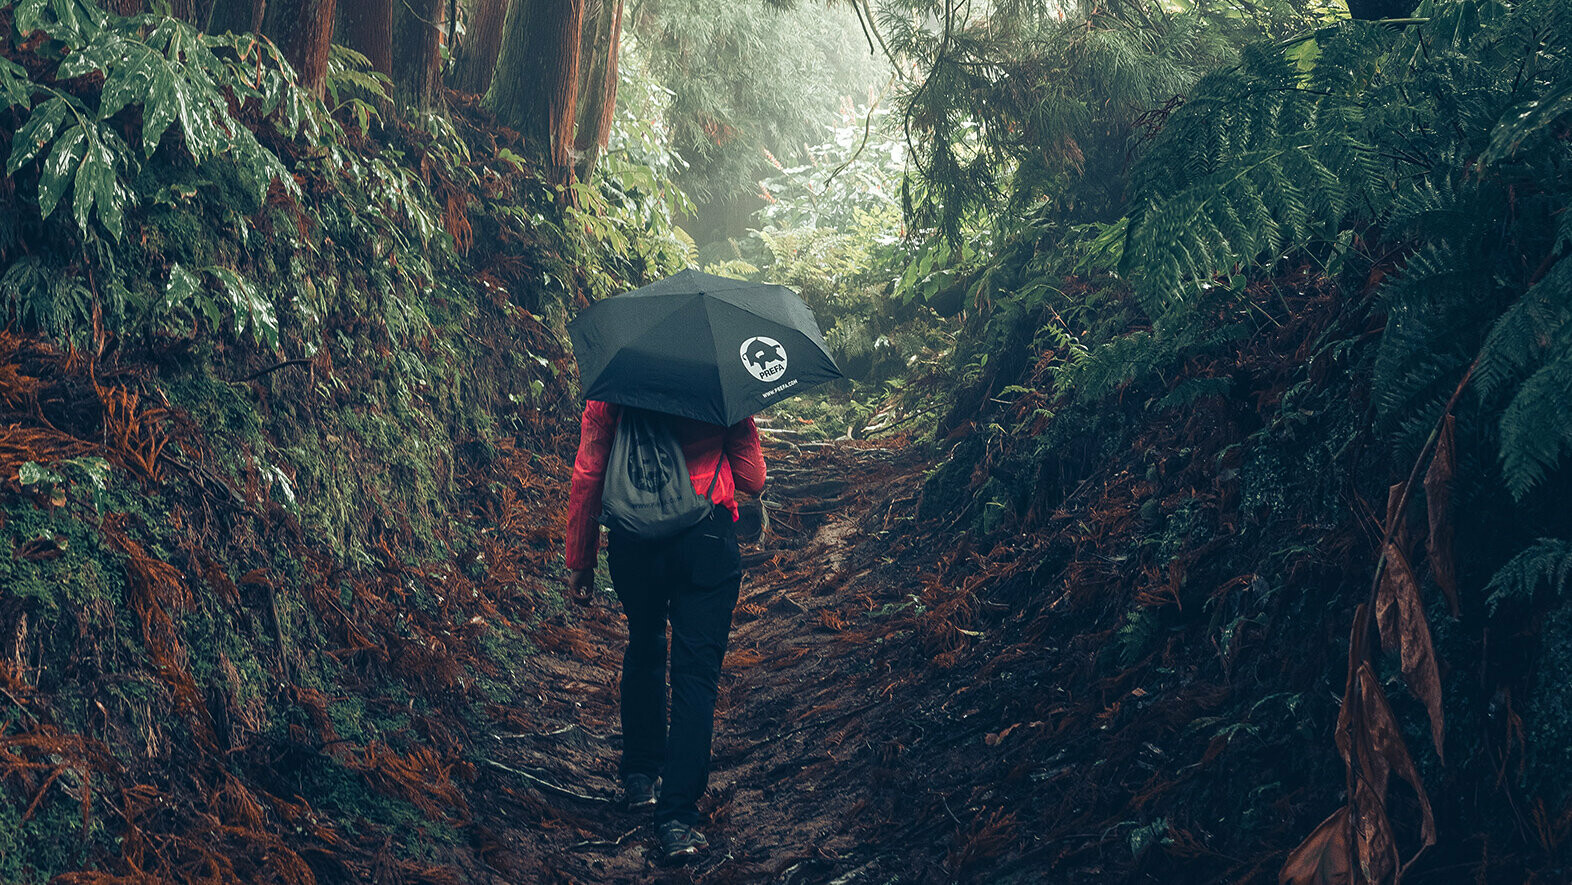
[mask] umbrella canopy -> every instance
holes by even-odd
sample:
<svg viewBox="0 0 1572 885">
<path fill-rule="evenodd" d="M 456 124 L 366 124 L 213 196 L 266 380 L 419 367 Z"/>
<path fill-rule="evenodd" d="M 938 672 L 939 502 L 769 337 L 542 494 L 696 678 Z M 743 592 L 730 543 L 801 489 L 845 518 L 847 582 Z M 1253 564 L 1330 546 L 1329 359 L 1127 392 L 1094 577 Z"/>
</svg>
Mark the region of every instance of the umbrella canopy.
<svg viewBox="0 0 1572 885">
<path fill-rule="evenodd" d="M 799 297 L 784 286 L 748 282 L 686 270 L 656 283 L 592 304 L 569 324 L 585 397 L 728 426 L 810 386 L 841 377 L 811 313 Z"/>
</svg>

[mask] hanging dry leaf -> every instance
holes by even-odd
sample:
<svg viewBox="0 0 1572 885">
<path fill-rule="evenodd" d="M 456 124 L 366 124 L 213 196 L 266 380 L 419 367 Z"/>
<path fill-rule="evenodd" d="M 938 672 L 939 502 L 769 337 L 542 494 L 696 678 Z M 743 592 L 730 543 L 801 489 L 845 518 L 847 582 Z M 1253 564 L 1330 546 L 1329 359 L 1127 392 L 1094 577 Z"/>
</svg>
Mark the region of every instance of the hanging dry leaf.
<svg viewBox="0 0 1572 885">
<path fill-rule="evenodd" d="M 1377 565 L 1381 570 L 1375 601 L 1375 615 L 1383 648 L 1389 652 L 1397 652 L 1400 632 L 1397 597 L 1398 587 L 1395 582 L 1402 578 L 1393 573 L 1401 561 L 1401 567 L 1410 578 L 1413 571 L 1402 551 L 1407 551 L 1409 535 L 1406 514 L 1399 508 L 1402 500 L 1403 483 L 1390 486 L 1384 529 L 1388 542 L 1383 550 L 1384 560 Z M 1397 558 L 1392 555 L 1394 550 L 1398 552 Z"/>
<path fill-rule="evenodd" d="M 1438 664 L 1427 619 L 1423 609 L 1418 581 L 1406 551 L 1410 548 L 1406 514 L 1398 509 L 1402 498 L 1402 484 L 1390 487 L 1386 525 L 1390 527 L 1376 592 L 1376 620 L 1383 648 L 1388 651 L 1400 651 L 1405 682 L 1412 693 L 1426 706 L 1436 753 L 1444 759 L 1443 748 L 1444 717 Z"/>
<path fill-rule="evenodd" d="M 1353 675 L 1339 717 L 1336 737 L 1338 746 L 1349 766 L 1351 828 L 1362 877 L 1369 881 L 1382 881 L 1387 875 L 1399 874 L 1408 864 L 1399 865 L 1399 857 L 1385 803 L 1390 776 L 1395 773 L 1413 788 L 1421 809 L 1421 844 L 1414 857 L 1436 843 L 1436 832 L 1433 811 L 1426 792 L 1378 680 L 1368 661 L 1359 663 Z"/>
<path fill-rule="evenodd" d="M 1426 547 L 1432 574 L 1447 600 L 1453 617 L 1460 616 L 1455 569 L 1455 560 L 1452 547 L 1453 527 L 1451 516 L 1451 489 L 1455 468 L 1455 418 L 1448 413 L 1441 427 L 1434 456 L 1424 479 L 1429 529 Z"/>
<path fill-rule="evenodd" d="M 1417 797 L 1422 813 L 1421 830 L 1422 844 L 1408 863 L 1436 842 L 1436 833 L 1433 812 L 1425 790 L 1371 664 L 1369 607 L 1361 604 L 1356 611 L 1350 639 L 1348 676 L 1334 739 L 1347 766 L 1349 808 L 1350 865 L 1358 864 L 1358 881 L 1380 882 L 1390 875 L 1399 880 L 1407 864 L 1401 864 L 1385 802 L 1390 775 L 1395 773 L 1409 783 Z"/>
<path fill-rule="evenodd" d="M 1279 875 L 1279 885 L 1352 885 L 1349 842 L 1350 822 L 1349 809 L 1345 806 L 1335 812 L 1324 821 L 1297 847 L 1291 852 Z"/>
<path fill-rule="evenodd" d="M 1420 601 L 1417 585 L 1410 574 L 1410 585 L 1412 592 L 1400 597 L 1402 620 L 1402 668 L 1407 686 L 1421 701 L 1427 710 L 1433 743 L 1438 759 L 1444 763 L 1444 722 L 1443 699 L 1438 663 L 1429 626 Z"/>
<path fill-rule="evenodd" d="M 1361 662 L 1357 667 L 1340 711 L 1336 737 L 1339 748 L 1348 766 L 1350 805 L 1350 830 L 1362 882 L 1381 882 L 1398 868 L 1399 860 L 1390 822 L 1385 812 L 1385 798 L 1392 766 L 1380 745 L 1386 742 L 1380 733 L 1380 712 L 1372 709 L 1371 688 L 1364 676 L 1370 671 L 1368 662 Z M 1375 687 L 1376 697 L 1380 697 L 1378 683 Z M 1398 734 L 1399 749 L 1403 745 Z"/>
</svg>

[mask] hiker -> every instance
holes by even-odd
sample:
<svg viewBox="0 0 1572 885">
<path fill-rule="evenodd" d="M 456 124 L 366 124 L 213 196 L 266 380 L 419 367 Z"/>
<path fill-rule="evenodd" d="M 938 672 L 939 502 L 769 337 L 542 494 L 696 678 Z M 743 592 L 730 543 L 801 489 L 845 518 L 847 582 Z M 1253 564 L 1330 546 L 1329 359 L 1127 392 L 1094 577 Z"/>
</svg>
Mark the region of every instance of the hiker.
<svg viewBox="0 0 1572 885">
<path fill-rule="evenodd" d="M 741 564 L 734 522 L 738 519 L 737 491 L 757 495 L 764 489 L 765 469 L 758 431 L 751 417 L 726 427 L 673 416 L 666 419 L 680 446 L 694 492 L 713 503 L 702 520 L 670 537 L 650 541 L 614 527 L 608 534 L 607 554 L 612 584 L 627 619 L 629 638 L 623 661 L 620 691 L 623 754 L 618 767 L 626 802 L 629 808 L 653 808 L 661 849 L 668 860 L 678 860 L 707 849 L 707 840 L 697 829 L 697 802 L 707 785 L 717 685 L 740 587 Z M 570 590 L 580 602 L 591 601 L 600 528 L 597 524 L 610 451 L 624 407 L 591 399 L 583 410 L 580 441 L 572 477 L 565 547 Z M 667 707 L 667 622 L 671 625 L 669 729 Z"/>
</svg>

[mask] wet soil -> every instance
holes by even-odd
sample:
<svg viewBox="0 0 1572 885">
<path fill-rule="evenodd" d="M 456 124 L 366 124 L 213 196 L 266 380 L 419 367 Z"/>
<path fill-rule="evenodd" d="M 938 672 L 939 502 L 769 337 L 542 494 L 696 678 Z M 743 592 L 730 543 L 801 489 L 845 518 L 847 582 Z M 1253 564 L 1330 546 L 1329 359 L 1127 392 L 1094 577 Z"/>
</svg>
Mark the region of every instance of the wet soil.
<svg viewBox="0 0 1572 885">
<path fill-rule="evenodd" d="M 710 789 L 702 804 L 710 855 L 678 869 L 657 862 L 650 816 L 618 807 L 615 773 L 618 755 L 617 674 L 626 631 L 614 597 L 602 590 L 597 603 L 544 625 L 558 650 L 537 654 L 516 678 L 536 684 L 539 708 L 520 713 L 537 727 L 521 733 L 494 734 L 477 785 L 490 801 L 473 804 L 478 830 L 497 837 L 480 851 L 490 868 L 476 877 L 518 882 L 877 882 L 951 878 L 925 851 L 881 840 L 916 824 L 934 802 L 902 794 L 906 786 L 891 768 L 915 734 L 884 734 L 877 723 L 909 713 L 908 687 L 922 674 L 896 671 L 910 666 L 910 654 L 883 647 L 920 642 L 912 619 L 921 609 L 922 577 L 942 551 L 914 549 L 900 538 L 927 463 L 894 444 L 849 443 L 800 445 L 768 444 L 767 525 L 744 546 L 745 576 L 721 683 Z M 967 809 L 957 807 L 941 822 L 952 829 Z M 904 809 L 905 821 L 887 816 Z"/>
</svg>

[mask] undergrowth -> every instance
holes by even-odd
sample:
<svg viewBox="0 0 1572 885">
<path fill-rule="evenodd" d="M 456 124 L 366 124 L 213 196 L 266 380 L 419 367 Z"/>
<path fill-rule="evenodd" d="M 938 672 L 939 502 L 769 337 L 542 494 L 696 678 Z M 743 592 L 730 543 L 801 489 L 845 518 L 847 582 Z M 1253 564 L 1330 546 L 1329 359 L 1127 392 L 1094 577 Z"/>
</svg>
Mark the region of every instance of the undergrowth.
<svg viewBox="0 0 1572 885">
<path fill-rule="evenodd" d="M 1040 672 L 1045 685 L 1099 684 L 1101 746 L 1064 750 L 1098 759 L 1100 793 L 1072 769 L 1038 776 L 1072 801 L 1036 800 L 1022 783 L 1017 798 L 1041 814 L 1058 865 L 1075 870 L 1087 849 L 1130 837 L 1120 869 L 1188 881 L 1276 877 L 1303 883 L 1336 873 L 1379 881 L 1418 858 L 1410 874 L 1466 869 L 1483 880 L 1563 877 L 1567 868 L 1566 709 L 1565 498 L 1572 476 L 1564 367 L 1572 355 L 1567 214 L 1567 8 L 1564 3 L 1427 2 L 1403 25 L 1344 22 L 1289 41 L 1255 44 L 1165 110 L 1129 173 L 1126 214 L 1110 224 L 1069 225 L 1046 217 L 1012 230 L 990 261 L 970 275 L 955 370 L 963 381 L 937 431 L 949 456 L 927 483 L 918 512 L 932 524 L 966 530 L 980 551 L 1034 550 L 1028 633 L 1086 656 Z"/>
<path fill-rule="evenodd" d="M 558 419 L 575 394 L 561 327 L 569 308 L 671 270 L 684 254 L 633 165 L 564 193 L 542 183 L 485 119 L 464 112 L 397 117 L 380 80 L 353 53 L 335 52 L 327 106 L 304 91 L 270 43 L 252 36 L 207 37 L 166 16 L 115 17 L 88 0 L 20 0 L 0 7 L 0 242 L 0 450 L 0 685 L 7 710 L 0 726 L 0 879 L 25 883 L 205 878 L 256 881 L 456 881 L 455 859 L 472 841 L 465 788 L 477 778 L 476 734 L 521 727 L 510 669 L 540 640 L 535 628 L 561 599 L 552 588 L 563 455 L 572 445 Z"/>
</svg>

